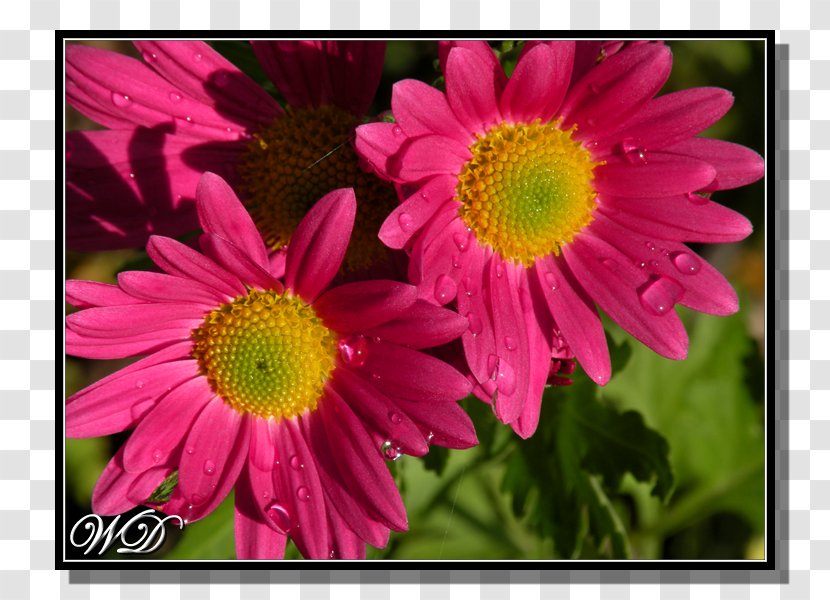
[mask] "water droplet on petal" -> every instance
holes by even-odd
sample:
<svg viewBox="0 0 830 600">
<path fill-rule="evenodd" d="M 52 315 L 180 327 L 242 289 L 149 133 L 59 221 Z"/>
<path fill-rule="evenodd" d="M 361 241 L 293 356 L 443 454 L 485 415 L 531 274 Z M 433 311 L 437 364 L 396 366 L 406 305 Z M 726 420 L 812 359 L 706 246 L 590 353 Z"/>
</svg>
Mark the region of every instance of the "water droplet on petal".
<svg viewBox="0 0 830 600">
<path fill-rule="evenodd" d="M 302 486 L 297 489 L 297 495 L 298 499 L 304 502 L 308 502 L 310 499 L 310 492 L 308 488 L 304 486 Z"/>
<path fill-rule="evenodd" d="M 117 107 L 122 108 L 126 108 L 132 105 L 133 103 L 132 99 L 128 96 L 117 92 L 112 92 L 111 99 L 113 104 Z"/>
<path fill-rule="evenodd" d="M 550 290 L 554 291 L 558 288 L 559 284 L 557 277 L 551 272 L 546 272 L 544 275 L 544 279 Z"/>
<path fill-rule="evenodd" d="M 624 138 L 621 143 L 621 148 L 627 161 L 633 164 L 647 164 L 647 154 L 640 141 L 633 138 Z"/>
<path fill-rule="evenodd" d="M 488 359 L 488 368 L 491 374 L 491 379 L 495 382 L 496 386 L 500 392 L 507 395 L 511 395 L 516 390 L 516 382 L 515 373 L 511 365 L 502 358 L 495 355 L 490 355 Z"/>
<path fill-rule="evenodd" d="M 654 243 L 650 241 L 646 241 L 645 244 L 646 248 L 652 251 L 656 251 L 656 247 Z"/>
<path fill-rule="evenodd" d="M 192 505 L 196 505 L 200 504 L 205 501 L 205 496 L 201 494 L 197 493 L 195 493 L 191 495 L 190 501 Z"/>
<path fill-rule="evenodd" d="M 473 313 L 468 313 L 466 316 L 468 320 L 469 324 L 469 330 L 472 335 L 475 336 L 479 335 L 483 330 L 483 324 L 482 320 L 478 316 Z"/>
<path fill-rule="evenodd" d="M 401 423 L 402 422 L 402 418 L 400 414 L 394 411 L 390 411 L 389 416 L 390 421 L 394 424 L 396 425 Z"/>
<path fill-rule="evenodd" d="M 186 451 L 187 454 L 190 455 L 194 454 L 195 450 L 195 448 L 191 446 L 188 446 L 185 451 Z"/>
<path fill-rule="evenodd" d="M 709 203 L 711 194 L 709 193 L 703 193 L 687 192 L 686 196 L 690 203 L 700 206 L 705 205 Z"/>
<path fill-rule="evenodd" d="M 135 173 L 131 172 L 130 171 L 129 176 L 132 179 L 136 178 L 135 177 Z"/>
<path fill-rule="evenodd" d="M 617 270 L 618 269 L 618 265 L 614 259 L 608 258 L 603 258 L 605 259 L 601 259 L 601 263 L 606 267 L 609 269 L 613 270 Z"/>
<path fill-rule="evenodd" d="M 459 250 L 463 252 L 469 248 L 470 231 L 464 231 L 462 232 L 456 232 L 453 236 L 453 240 Z"/>
<path fill-rule="evenodd" d="M 136 387 L 137 389 L 141 389 L 143 388 L 145 384 L 144 381 L 140 380 L 139 379 L 136 383 Z"/>
<path fill-rule="evenodd" d="M 504 268 L 502 264 L 501 263 L 497 263 L 495 267 L 495 273 L 497 278 L 499 278 L 503 277 L 504 273 Z"/>
<path fill-rule="evenodd" d="M 432 432 L 429 432 L 426 438 L 426 442 L 429 446 L 431 444 L 435 436 L 436 435 Z"/>
<path fill-rule="evenodd" d="M 194 61 L 198 62 L 202 60 L 203 56 L 199 53 L 195 53 L 193 56 Z"/>
<path fill-rule="evenodd" d="M 635 263 L 638 268 L 643 269 L 646 267 L 646 262 L 644 261 L 640 261 Z"/>
<path fill-rule="evenodd" d="M 412 216 L 407 213 L 403 212 L 398 215 L 398 222 L 400 227 L 404 232 L 408 232 L 412 230 L 414 225 L 414 220 Z"/>
<path fill-rule="evenodd" d="M 163 452 L 159 449 L 155 449 L 153 452 L 152 457 L 154 463 L 158 463 L 162 460 L 163 456 Z"/>
<path fill-rule="evenodd" d="M 182 95 L 176 92 L 169 92 L 169 97 L 172 102 L 177 103 L 181 101 L 182 99 Z"/>
<path fill-rule="evenodd" d="M 653 269 L 657 269 L 659 266 L 659 262 L 656 260 L 650 260 L 649 262 L 649 266 Z"/>
<path fill-rule="evenodd" d="M 459 269 L 463 266 L 463 264 L 461 260 L 461 256 L 457 254 L 453 255 L 452 263 L 454 268 Z"/>
<path fill-rule="evenodd" d="M 676 252 L 671 254 L 671 260 L 676 269 L 681 273 L 687 275 L 693 275 L 699 273 L 701 265 L 700 261 L 694 256 L 685 252 Z"/>
<path fill-rule="evenodd" d="M 446 275 L 440 275 L 435 281 L 434 296 L 436 301 L 443 305 L 451 301 L 456 296 L 457 290 L 457 286 L 454 280 L 450 277 Z"/>
<path fill-rule="evenodd" d="M 218 87 L 223 87 L 227 86 L 230 82 L 230 77 L 228 73 L 224 72 L 220 72 L 216 74 L 214 81 Z"/>
<path fill-rule="evenodd" d="M 476 292 L 472 278 L 469 276 L 465 276 L 462 280 L 461 284 L 464 290 L 465 295 L 468 297 L 472 297 Z"/>
<path fill-rule="evenodd" d="M 399 459 L 401 455 L 401 451 L 392 441 L 388 440 L 381 445 L 380 450 L 384 458 L 391 461 L 395 461 Z"/>
<path fill-rule="evenodd" d="M 291 531 L 292 527 L 290 516 L 286 508 L 278 502 L 274 501 L 266 506 L 265 509 L 266 514 L 280 533 L 286 535 Z"/>
<path fill-rule="evenodd" d="M 400 126 L 395 125 L 392 130 L 394 135 L 400 135 L 402 134 L 402 130 L 400 127 Z"/>
<path fill-rule="evenodd" d="M 212 475 L 215 473 L 216 467 L 214 462 L 210 460 L 206 460 L 203 466 L 204 473 L 207 475 Z"/>
<path fill-rule="evenodd" d="M 348 365 L 354 367 L 361 367 L 365 364 L 368 354 L 368 342 L 364 335 L 352 335 L 341 339 L 338 343 L 341 359 Z"/>
<path fill-rule="evenodd" d="M 662 316 L 669 312 L 683 295 L 683 287 L 676 281 L 669 277 L 661 276 L 652 279 L 641 287 L 638 291 L 638 296 L 642 305 L 647 311 L 656 316 Z"/>
<path fill-rule="evenodd" d="M 142 56 L 147 63 L 151 63 L 156 61 L 157 57 L 157 55 L 153 53 L 146 51 L 142 53 Z"/>
<path fill-rule="evenodd" d="M 300 469 L 304 466 L 301 462 L 298 456 L 295 455 L 290 458 L 289 463 L 290 467 L 295 470 L 299 470 Z"/>
<path fill-rule="evenodd" d="M 509 336 L 505 336 L 504 340 L 504 344 L 507 349 L 513 351 L 511 350 L 515 350 L 517 346 L 517 342 L 514 338 Z"/>
</svg>

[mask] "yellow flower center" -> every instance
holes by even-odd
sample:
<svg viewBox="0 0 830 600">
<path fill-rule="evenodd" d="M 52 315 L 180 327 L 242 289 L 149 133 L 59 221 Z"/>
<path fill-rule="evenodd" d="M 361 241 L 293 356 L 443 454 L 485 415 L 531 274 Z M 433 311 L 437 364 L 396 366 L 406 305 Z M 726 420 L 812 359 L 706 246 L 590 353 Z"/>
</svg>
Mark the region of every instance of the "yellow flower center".
<svg viewBox="0 0 830 600">
<path fill-rule="evenodd" d="M 322 196 L 337 188 L 354 187 L 358 207 L 354 229 L 343 265 L 345 271 L 352 272 L 364 269 L 385 256 L 387 251 L 377 237 L 382 222 L 398 204 L 396 194 L 391 184 L 361 170 L 352 144 L 355 127 L 360 124 L 359 120 L 346 110 L 333 106 L 325 106 L 317 108 L 286 109 L 286 114 L 255 134 L 238 167 L 242 180 L 243 201 L 268 246 L 275 250 L 287 245 L 294 230 L 308 211 Z"/>
<path fill-rule="evenodd" d="M 538 119 L 530 124 L 499 124 L 469 146 L 473 157 L 462 167 L 457 188 L 457 199 L 461 202 L 460 215 L 479 241 L 490 246 L 504 258 L 530 267 L 538 257 L 555 254 L 592 220 L 596 193 L 592 184 L 595 163 L 587 150 L 571 138 L 572 130 L 564 131 L 558 128 L 559 122 L 541 123 Z"/>
<path fill-rule="evenodd" d="M 219 307 L 207 315 L 203 324 L 192 333 L 194 344 L 193 355 L 214 391 L 238 412 L 249 413 L 261 417 L 290 418 L 314 409 L 334 368 L 337 349 L 337 336 L 323 324 L 313 308 L 295 296 L 268 291 L 253 291 Z"/>
</svg>

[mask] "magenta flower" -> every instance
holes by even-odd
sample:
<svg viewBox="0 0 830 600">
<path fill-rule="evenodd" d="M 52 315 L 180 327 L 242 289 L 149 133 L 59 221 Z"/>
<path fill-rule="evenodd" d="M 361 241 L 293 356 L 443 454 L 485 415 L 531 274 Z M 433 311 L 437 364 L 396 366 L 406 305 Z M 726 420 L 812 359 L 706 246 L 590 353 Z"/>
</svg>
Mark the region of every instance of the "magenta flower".
<svg viewBox="0 0 830 600">
<path fill-rule="evenodd" d="M 469 330 L 461 337 L 468 365 L 478 384 L 476 394 L 493 402 L 496 416 L 526 438 L 534 432 L 553 353 L 560 357 L 567 346 L 593 381 L 606 384 L 612 367 L 596 304 L 629 333 L 664 357 L 685 358 L 689 339 L 674 308 L 676 303 L 708 314 L 725 315 L 736 312 L 739 300 L 727 280 L 682 242 L 730 242 L 745 238 L 753 227 L 744 217 L 709 200 L 710 193 L 751 183 L 763 176 L 764 162 L 754 151 L 731 143 L 695 136 L 725 115 L 733 101 L 729 91 L 700 87 L 656 97 L 671 69 L 671 51 L 661 44 L 610 45 L 593 69 L 581 62 L 581 76 L 572 78 L 575 56 L 586 56 L 581 42 L 527 42 L 509 80 L 489 46 L 482 42 L 448 42 L 438 49 L 446 82 L 446 94 L 415 80 L 400 81 L 393 87 L 392 110 L 396 122 L 361 125 L 355 147 L 381 175 L 412 192 L 381 226 L 380 237 L 389 247 L 411 251 L 410 280 L 420 286 L 422 297 L 443 305 L 455 300 L 458 312 L 469 319 Z"/>
<path fill-rule="evenodd" d="M 455 340 L 468 325 L 461 315 L 418 299 L 415 286 L 392 281 L 370 280 L 327 289 L 345 254 L 357 210 L 352 190 L 331 191 L 300 222 L 287 253 L 283 282 L 271 273 L 266 248 L 251 219 L 227 184 L 214 174 L 204 174 L 196 193 L 198 218 L 205 232 L 200 240 L 204 255 L 172 239 L 151 236 L 147 252 L 163 272 L 120 272 L 117 286 L 79 280 L 67 282 L 67 301 L 82 309 L 66 318 L 66 353 L 86 358 L 109 359 L 143 355 L 148 356 L 71 396 L 66 405 L 67 437 L 101 436 L 136 428 L 101 475 L 93 494 L 93 510 L 100 515 L 119 514 L 149 500 L 160 485 L 176 474 L 178 483 L 171 497 L 161 502 L 160 510 L 193 521 L 209 514 L 235 488 L 237 554 L 239 558 L 281 558 L 289 535 L 306 558 L 363 558 L 365 543 L 383 547 L 390 531 L 408 528 L 404 507 L 384 459 L 427 454 L 430 444 L 463 449 L 478 443 L 471 422 L 455 401 L 470 393 L 470 381 L 447 364 L 418 350 Z"/>
<path fill-rule="evenodd" d="M 68 103 L 110 131 L 83 131 L 67 133 L 67 246 L 81 251 L 144 246 L 150 234 L 178 236 L 199 227 L 192 195 L 201 174 L 206 171 L 220 173 L 238 193 L 270 250 L 283 249 L 300 220 L 319 198 L 335 188 L 353 187 L 358 199 L 357 223 L 345 262 L 347 270 L 361 270 L 389 253 L 376 237 L 381 222 L 398 202 L 393 187 L 362 171 L 352 146 L 354 131 L 369 108 L 380 79 L 385 47 L 384 42 L 301 41 L 293 42 L 253 42 L 254 51 L 265 71 L 290 105 L 284 110 L 267 92 L 203 41 L 151 42 L 135 42 L 144 62 L 114 52 L 78 45 L 66 47 L 66 90 Z"/>
</svg>

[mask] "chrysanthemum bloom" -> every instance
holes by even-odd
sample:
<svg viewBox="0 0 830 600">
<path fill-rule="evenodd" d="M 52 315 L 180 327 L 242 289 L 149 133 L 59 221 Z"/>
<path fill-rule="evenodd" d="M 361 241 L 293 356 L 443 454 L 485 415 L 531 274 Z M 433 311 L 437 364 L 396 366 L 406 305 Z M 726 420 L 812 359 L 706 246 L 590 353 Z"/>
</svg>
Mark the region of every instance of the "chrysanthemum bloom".
<svg viewBox="0 0 830 600">
<path fill-rule="evenodd" d="M 663 356 L 678 360 L 686 357 L 688 338 L 674 307 L 678 304 L 709 314 L 724 315 L 736 312 L 739 300 L 727 280 L 682 242 L 727 242 L 741 240 L 752 231 L 746 218 L 709 200 L 710 193 L 747 184 L 763 176 L 763 160 L 754 152 L 739 145 L 695 136 L 723 116 L 733 103 L 731 93 L 717 88 L 696 88 L 655 97 L 670 73 L 671 53 L 661 44 L 635 44 L 606 58 L 571 84 L 572 67 L 578 42 L 527 42 L 509 80 L 487 43 L 469 41 L 463 45 L 444 43 L 439 50 L 446 83 L 446 94 L 413 79 L 394 85 L 391 107 L 396 123 L 369 124 L 358 128 L 357 149 L 381 175 L 413 191 L 383 224 L 380 236 L 389 246 L 411 251 L 410 280 L 420 285 L 423 297 L 445 305 L 455 299 L 458 312 L 469 319 L 469 329 L 462 337 L 467 363 L 480 386 L 475 392 L 493 401 L 496 415 L 523 436 L 531 436 L 537 425 L 542 390 L 549 371 L 552 350 L 567 344 L 592 380 L 605 385 L 611 370 L 605 335 L 595 303 L 630 334 Z"/>
<path fill-rule="evenodd" d="M 449 310 L 418 300 L 416 288 L 401 282 L 370 280 L 327 289 L 345 254 L 357 207 L 351 190 L 333 191 L 318 202 L 301 222 L 288 249 L 284 281 L 277 280 L 270 271 L 265 246 L 249 216 L 224 180 L 206 173 L 196 193 L 204 255 L 170 238 L 153 236 L 147 251 L 164 273 L 126 272 L 119 274 L 117 286 L 85 281 L 67 281 L 67 301 L 83 309 L 66 317 L 67 354 L 102 359 L 148 356 L 68 398 L 66 409 L 67 437 L 101 436 L 136 428 L 100 477 L 93 494 L 93 510 L 99 514 L 119 514 L 139 504 L 161 504 L 160 510 L 192 521 L 207 515 L 235 487 L 237 557 L 242 558 L 281 558 L 288 535 L 308 558 L 363 558 L 366 543 L 383 547 L 390 531 L 407 529 L 405 510 L 384 459 L 426 454 L 431 443 L 461 449 L 477 443 L 472 423 L 455 401 L 470 393 L 470 382 L 450 365 L 417 350 L 455 340 L 467 326 L 466 319 Z M 178 478 L 170 499 L 153 500 L 160 485 Z"/>
<path fill-rule="evenodd" d="M 150 234 L 178 236 L 199 227 L 192 195 L 199 177 L 204 171 L 218 172 L 232 185 L 250 213 L 270 251 L 284 248 L 301 218 L 322 195 L 337 188 L 353 187 L 358 200 L 357 222 L 344 265 L 348 271 L 361 271 L 389 253 L 377 239 L 378 226 L 398 202 L 393 186 L 361 170 L 352 146 L 354 131 L 368 110 L 380 79 L 385 47 L 384 42 L 253 42 L 253 49 L 264 70 L 290 105 L 284 110 L 266 91 L 208 45 L 197 41 L 153 42 L 135 42 L 145 62 L 117 53 L 80 45 L 66 46 L 66 91 L 68 103 L 110 131 L 84 131 L 67 133 L 67 246 L 81 251 L 144 246 Z"/>
</svg>

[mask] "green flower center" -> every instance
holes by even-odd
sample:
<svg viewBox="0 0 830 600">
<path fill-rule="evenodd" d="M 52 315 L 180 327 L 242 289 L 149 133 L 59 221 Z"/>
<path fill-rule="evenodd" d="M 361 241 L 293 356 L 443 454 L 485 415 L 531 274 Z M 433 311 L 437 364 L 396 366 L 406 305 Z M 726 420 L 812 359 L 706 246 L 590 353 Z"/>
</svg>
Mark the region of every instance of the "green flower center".
<svg viewBox="0 0 830 600">
<path fill-rule="evenodd" d="M 214 391 L 238 412 L 251 414 L 265 418 L 290 418 L 314 409 L 334 368 L 337 349 L 337 336 L 323 324 L 313 308 L 295 296 L 268 291 L 251 290 L 246 296 L 241 296 L 209 313 L 201 326 L 192 333 L 194 344 L 193 355 Z"/>
<path fill-rule="evenodd" d="M 461 202 L 460 215 L 479 241 L 490 246 L 504 258 L 529 266 L 539 257 L 555 254 L 592 220 L 596 193 L 592 184 L 595 163 L 587 150 L 571 138 L 572 130 L 564 131 L 558 128 L 558 122 L 543 124 L 538 120 L 530 124 L 502 124 L 493 128 L 471 145 L 472 159 L 465 164 L 458 178 L 457 199 Z"/>
</svg>

